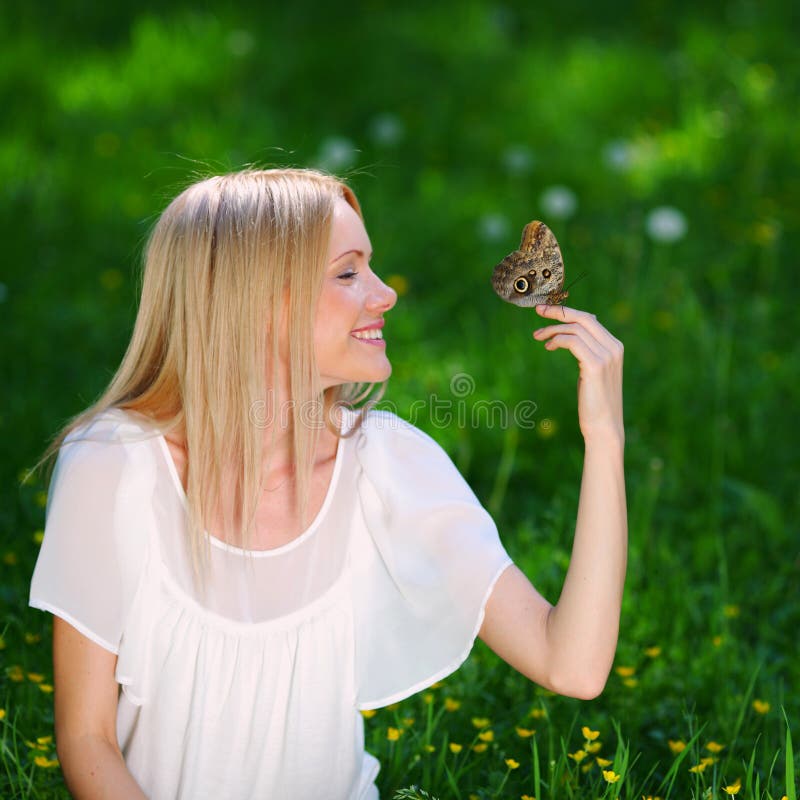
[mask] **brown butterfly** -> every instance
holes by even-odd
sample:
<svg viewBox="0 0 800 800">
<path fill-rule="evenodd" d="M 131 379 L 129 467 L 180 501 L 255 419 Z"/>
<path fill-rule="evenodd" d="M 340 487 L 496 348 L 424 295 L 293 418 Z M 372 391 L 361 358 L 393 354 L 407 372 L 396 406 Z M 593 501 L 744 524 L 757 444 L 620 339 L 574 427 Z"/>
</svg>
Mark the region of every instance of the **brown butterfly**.
<svg viewBox="0 0 800 800">
<path fill-rule="evenodd" d="M 507 302 L 523 307 L 533 307 L 540 304 L 554 305 L 563 303 L 569 294 L 564 289 L 564 265 L 558 242 L 549 228 L 541 221 L 532 221 L 524 227 L 519 249 L 506 256 L 494 269 L 492 276 L 492 285 L 497 295 Z"/>
</svg>

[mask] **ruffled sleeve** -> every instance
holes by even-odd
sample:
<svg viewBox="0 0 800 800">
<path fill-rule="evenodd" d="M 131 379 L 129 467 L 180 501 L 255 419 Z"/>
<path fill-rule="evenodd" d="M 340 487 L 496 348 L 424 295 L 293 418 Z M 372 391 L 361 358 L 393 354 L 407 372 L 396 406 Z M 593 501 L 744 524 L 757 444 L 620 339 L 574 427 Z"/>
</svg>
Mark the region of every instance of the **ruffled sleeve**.
<svg viewBox="0 0 800 800">
<path fill-rule="evenodd" d="M 143 449 L 121 442 L 118 425 L 94 422 L 69 434 L 59 452 L 48 492 L 44 537 L 31 580 L 29 605 L 61 617 L 90 639 L 110 652 L 117 654 L 130 607 L 138 585 L 145 552 L 142 498 L 142 484 L 145 479 L 138 461 Z"/>
<path fill-rule="evenodd" d="M 468 656 L 484 619 L 485 605 L 499 576 L 512 562 L 500 540 L 496 526 L 443 449 L 431 437 L 391 413 L 370 411 L 357 435 L 357 493 L 364 530 L 357 525 L 351 563 L 353 587 L 356 650 L 357 706 L 362 710 L 380 707 L 410 696 L 456 670 Z"/>
</svg>

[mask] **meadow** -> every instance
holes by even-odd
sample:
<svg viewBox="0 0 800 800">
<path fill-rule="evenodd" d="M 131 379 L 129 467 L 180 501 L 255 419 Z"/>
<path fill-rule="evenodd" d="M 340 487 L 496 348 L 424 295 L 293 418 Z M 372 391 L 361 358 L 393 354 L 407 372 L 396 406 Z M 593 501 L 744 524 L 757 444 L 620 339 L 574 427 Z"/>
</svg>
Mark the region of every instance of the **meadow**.
<svg viewBox="0 0 800 800">
<path fill-rule="evenodd" d="M 383 765 L 378 780 L 382 798 L 617 798 L 795 800 L 800 736 L 800 539 L 797 316 L 800 215 L 799 67 L 794 9 L 783 2 L 562 4 L 558 10 L 479 1 L 406 7 L 375 0 L 347 7 L 315 3 L 227 8 L 85 3 L 23 4 L 3 11 L 0 81 L 5 111 L 0 137 L 0 228 L 5 251 L 0 279 L 2 402 L 0 413 L 0 797 L 67 798 L 54 745 L 50 615 L 27 607 L 30 580 L 44 528 L 47 484 L 24 477 L 63 422 L 98 397 L 123 355 L 135 317 L 142 243 L 158 212 L 193 177 L 246 166 L 317 166 L 348 178 L 361 202 L 375 252 L 372 267 L 398 291 L 398 306 L 387 315 L 387 352 L 395 367 L 383 403 L 439 440 L 492 514 L 511 557 L 550 602 L 557 602 L 574 534 L 583 451 L 577 416 L 577 363 L 567 351 L 547 352 L 530 337 L 540 323 L 533 312 L 500 302 L 488 281 L 494 264 L 516 247 L 525 222 L 544 219 L 562 246 L 571 306 L 591 311 L 625 346 L 626 474 L 630 545 L 617 659 L 603 694 L 589 702 L 554 696 L 515 673 L 479 641 L 459 671 L 413 698 L 366 715 L 367 748 Z M 509 413 L 491 418 L 476 411 L 490 401 Z M 522 425 L 513 411 L 533 408 Z"/>
</svg>

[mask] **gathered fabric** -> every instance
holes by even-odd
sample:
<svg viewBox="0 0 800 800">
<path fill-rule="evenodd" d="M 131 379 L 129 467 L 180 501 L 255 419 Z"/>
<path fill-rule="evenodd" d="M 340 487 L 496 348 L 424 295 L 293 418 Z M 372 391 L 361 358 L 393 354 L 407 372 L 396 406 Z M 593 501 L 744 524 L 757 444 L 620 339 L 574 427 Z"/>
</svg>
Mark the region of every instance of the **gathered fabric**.
<svg viewBox="0 0 800 800">
<path fill-rule="evenodd" d="M 339 440 L 331 484 L 318 514 L 301 536 L 275 549 L 245 552 L 210 535 L 211 569 L 207 591 L 201 592 L 192 573 L 187 527 L 187 500 L 163 435 L 153 421 L 130 411 L 110 409 L 69 435 L 59 453 L 48 497 L 45 534 L 31 583 L 29 604 L 62 617 L 95 643 L 117 655 L 115 678 L 120 683 L 116 734 L 128 769 L 151 800 L 195 800 L 199 798 L 377 800 L 378 760 L 364 749 L 363 710 L 381 707 L 408 697 L 456 670 L 470 654 L 493 586 L 511 562 L 493 522 L 442 448 L 429 436 L 393 414 L 372 410 L 352 437 Z M 345 428 L 355 423 L 355 412 L 346 412 Z"/>
</svg>

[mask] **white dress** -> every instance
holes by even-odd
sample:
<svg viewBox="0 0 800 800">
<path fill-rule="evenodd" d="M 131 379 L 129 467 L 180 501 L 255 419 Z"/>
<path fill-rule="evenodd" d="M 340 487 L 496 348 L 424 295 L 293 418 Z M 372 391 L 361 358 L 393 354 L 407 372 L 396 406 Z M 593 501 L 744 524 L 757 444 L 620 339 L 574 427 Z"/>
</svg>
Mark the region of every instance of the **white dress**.
<svg viewBox="0 0 800 800">
<path fill-rule="evenodd" d="M 318 515 L 302 535 L 279 548 L 254 552 L 252 561 L 241 551 L 211 536 L 213 577 L 205 597 L 194 584 L 186 531 L 186 498 L 164 437 L 150 420 L 133 412 L 111 409 L 70 434 L 59 452 L 47 502 L 45 535 L 32 578 L 29 605 L 56 614 L 117 657 L 115 678 L 120 685 L 116 733 L 127 767 L 150 800 L 377 800 L 378 760 L 365 751 L 362 710 L 378 708 L 410 696 L 456 670 L 468 656 L 482 623 L 486 602 L 500 574 L 512 563 L 499 539 L 495 525 L 442 448 L 426 434 L 391 413 L 371 411 L 354 437 L 340 439 L 330 487 Z"/>
</svg>

